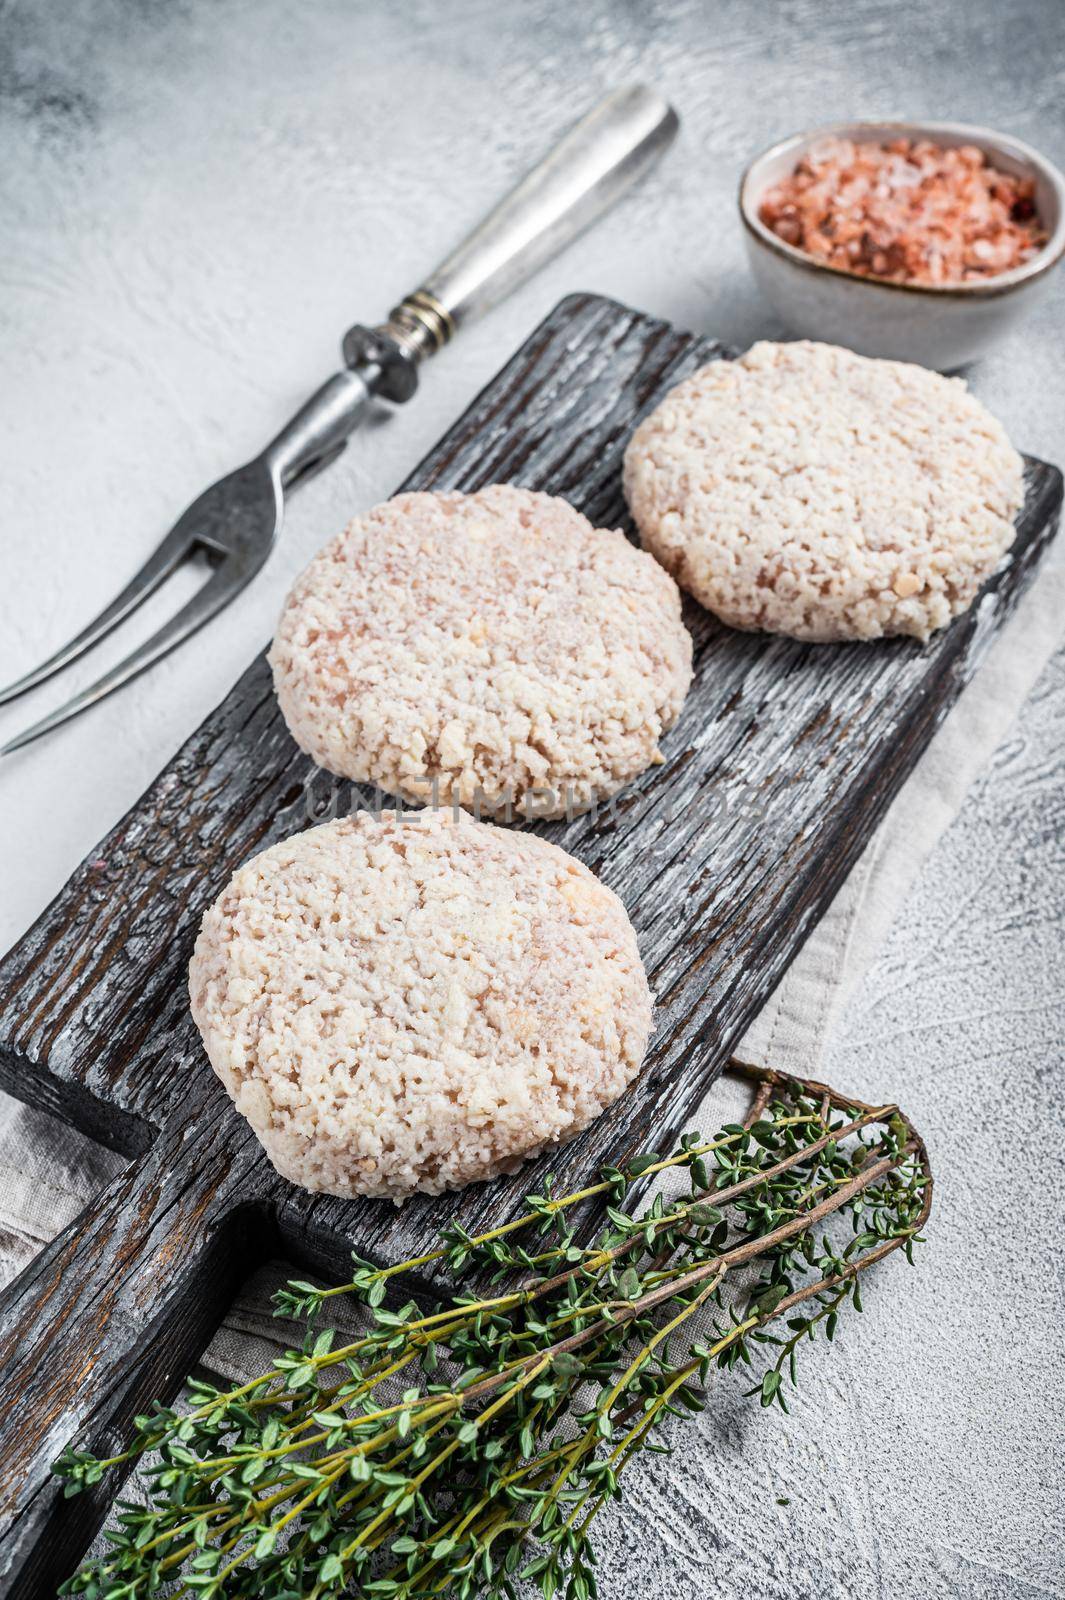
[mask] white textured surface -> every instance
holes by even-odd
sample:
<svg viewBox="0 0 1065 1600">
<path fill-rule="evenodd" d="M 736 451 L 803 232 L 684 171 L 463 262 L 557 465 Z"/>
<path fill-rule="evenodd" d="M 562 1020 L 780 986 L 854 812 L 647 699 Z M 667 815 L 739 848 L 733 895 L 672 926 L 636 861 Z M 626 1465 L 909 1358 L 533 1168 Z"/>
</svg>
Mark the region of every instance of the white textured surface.
<svg viewBox="0 0 1065 1600">
<path fill-rule="evenodd" d="M 910 0 L 793 0 L 783 5 L 489 3 L 283 6 L 279 0 L 190 0 L 182 7 L 105 0 L 45 8 L 26 1 L 5 13 L 0 146 L 0 460 L 6 507 L 0 538 L 0 678 L 12 676 L 66 637 L 141 559 L 191 495 L 258 445 L 333 364 L 344 325 L 382 313 L 582 105 L 613 83 L 645 76 L 670 92 L 685 120 L 681 140 L 651 185 L 431 367 L 416 403 L 357 437 L 344 460 L 294 499 L 282 546 L 252 591 L 204 636 L 121 697 L 0 769 L 1 943 L 15 938 L 269 636 L 290 579 L 352 513 L 386 495 L 535 322 L 569 288 L 591 287 L 741 344 L 780 332 L 749 281 L 732 209 L 737 173 L 751 152 L 806 124 L 852 115 L 935 115 L 992 123 L 1065 160 L 1057 0 L 926 8 Z M 940 1189 L 929 1242 L 914 1273 L 892 1262 L 830 1358 L 813 1348 L 791 1421 L 731 1397 L 688 1434 L 682 1458 L 634 1474 L 630 1509 L 605 1520 L 602 1592 L 723 1600 L 1023 1600 L 1065 1593 L 1059 1538 L 1062 1341 L 1058 1273 L 1062 890 L 1065 669 L 1057 662 L 942 845 L 841 1028 L 829 1071 L 857 1093 L 898 1095 L 930 1139 Z M 1063 282 L 1025 331 L 969 376 L 1021 448 L 1053 458 L 1064 453 Z M 96 663 L 2 714 L 5 734 L 97 669 Z M 1007 1175 L 1001 1147 L 1022 1153 Z"/>
</svg>

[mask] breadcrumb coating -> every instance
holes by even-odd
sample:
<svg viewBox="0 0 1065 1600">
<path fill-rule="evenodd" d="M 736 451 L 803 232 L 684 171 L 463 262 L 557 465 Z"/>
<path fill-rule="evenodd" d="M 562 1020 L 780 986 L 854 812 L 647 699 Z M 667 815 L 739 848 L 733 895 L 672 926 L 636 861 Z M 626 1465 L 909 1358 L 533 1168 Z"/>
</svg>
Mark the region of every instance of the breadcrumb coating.
<svg viewBox="0 0 1065 1600">
<path fill-rule="evenodd" d="M 510 803 L 520 815 L 554 816 L 588 809 L 660 759 L 659 740 L 676 719 L 691 677 L 691 640 L 681 621 L 680 593 L 661 568 L 617 531 L 600 530 L 561 499 L 510 486 L 494 486 L 476 493 L 404 494 L 355 519 L 306 569 L 287 599 L 270 656 L 279 702 L 294 739 L 321 767 L 407 798 L 501 814 Z"/>
<path fill-rule="evenodd" d="M 437 1193 L 511 1169 L 547 1145 L 572 1138 L 626 1088 L 640 1069 L 651 1028 L 652 1002 L 631 924 L 619 899 L 566 851 L 530 834 L 427 809 L 399 817 L 364 813 L 303 832 L 262 852 L 239 870 L 203 920 L 190 968 L 191 1004 L 210 1062 L 281 1175 L 311 1191 L 403 1199 L 415 1191 Z"/>
<path fill-rule="evenodd" d="M 715 361 L 675 388 L 635 432 L 625 455 L 624 486 L 643 543 L 696 599 L 732 627 L 822 641 L 910 635 L 923 640 L 967 608 L 1014 538 L 1014 517 L 1023 500 L 1023 463 L 1001 426 L 959 381 L 911 364 L 870 359 L 825 344 L 760 342 L 737 361 Z"/>
</svg>

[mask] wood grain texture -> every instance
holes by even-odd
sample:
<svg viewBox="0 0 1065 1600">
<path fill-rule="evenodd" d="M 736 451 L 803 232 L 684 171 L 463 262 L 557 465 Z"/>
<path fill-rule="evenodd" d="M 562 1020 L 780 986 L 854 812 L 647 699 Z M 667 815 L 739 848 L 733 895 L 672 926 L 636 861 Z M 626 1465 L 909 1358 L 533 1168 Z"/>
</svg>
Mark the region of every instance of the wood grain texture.
<svg viewBox="0 0 1065 1600">
<path fill-rule="evenodd" d="M 1027 498 L 1014 548 L 970 612 L 924 648 L 906 641 L 823 647 L 727 631 L 692 604 L 685 613 L 695 640 L 696 678 L 680 721 L 663 744 L 667 763 L 630 787 L 602 815 L 537 828 L 578 855 L 621 895 L 633 920 L 658 1006 L 656 1036 L 639 1082 L 579 1140 L 506 1180 L 403 1208 L 309 1196 L 278 1180 L 209 1071 L 188 1013 L 185 970 L 200 914 L 242 859 L 308 822 L 309 798 L 333 815 L 374 798 L 316 773 L 286 734 L 261 657 L 0 966 L 0 1084 L 130 1154 L 131 1164 L 81 1221 L 62 1235 L 7 1292 L 0 1307 L 0 1359 L 4 1396 L 0 1573 L 12 1595 L 48 1595 L 75 1562 L 104 1501 L 60 1501 L 47 1467 L 69 1437 L 114 1438 L 147 1395 L 172 1390 L 197 1354 L 240 1275 L 279 1244 L 299 1264 L 340 1271 L 351 1247 L 383 1260 L 403 1259 L 449 1216 L 480 1228 L 510 1217 L 549 1167 L 563 1181 L 637 1146 L 663 1145 L 688 1122 L 708 1083 L 795 954 L 1023 590 L 1057 521 L 1062 482 L 1055 468 L 1028 462 Z M 636 422 L 677 381 L 724 349 L 590 295 L 563 301 L 403 487 L 474 487 L 505 480 L 565 495 L 600 525 L 624 523 L 619 457 Z"/>
</svg>

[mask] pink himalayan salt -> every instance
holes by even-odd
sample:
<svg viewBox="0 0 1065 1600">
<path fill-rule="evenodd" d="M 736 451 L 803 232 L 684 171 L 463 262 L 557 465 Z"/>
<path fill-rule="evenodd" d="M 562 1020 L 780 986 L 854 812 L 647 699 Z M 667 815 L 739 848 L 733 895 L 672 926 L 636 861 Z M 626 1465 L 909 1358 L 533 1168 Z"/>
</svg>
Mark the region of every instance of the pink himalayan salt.
<svg viewBox="0 0 1065 1600">
<path fill-rule="evenodd" d="M 1008 271 L 1028 260 L 1047 242 L 1034 208 L 1034 180 L 1007 175 L 991 167 L 982 151 L 970 145 L 944 149 L 929 141 L 900 138 L 882 146 L 831 137 L 810 148 L 791 175 L 766 193 L 759 208 L 760 220 L 780 238 L 826 264 L 857 274 L 902 282 L 948 284 L 980 280 Z"/>
</svg>

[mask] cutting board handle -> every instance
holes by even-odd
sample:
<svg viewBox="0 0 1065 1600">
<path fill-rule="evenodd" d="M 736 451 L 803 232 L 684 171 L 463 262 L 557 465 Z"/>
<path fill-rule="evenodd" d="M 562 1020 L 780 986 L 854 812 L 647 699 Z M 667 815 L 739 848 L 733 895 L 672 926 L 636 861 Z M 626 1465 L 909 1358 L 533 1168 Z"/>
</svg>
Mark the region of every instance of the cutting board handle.
<svg viewBox="0 0 1065 1600">
<path fill-rule="evenodd" d="M 243 1277 L 268 1255 L 273 1243 L 270 1211 L 262 1202 L 254 1171 L 262 1167 L 252 1140 L 232 1154 L 233 1122 L 215 1116 L 213 1129 L 186 1123 L 163 1132 L 149 1151 L 122 1171 L 85 1214 L 68 1226 L 4 1292 L 0 1300 L 0 1392 L 3 1396 L 4 1450 L 0 1470 L 0 1592 L 9 1600 L 53 1600 L 58 1585 L 74 1571 L 116 1493 L 125 1469 L 112 1471 L 95 1487 L 68 1499 L 51 1467 L 69 1442 L 104 1457 L 119 1453 L 130 1437 L 132 1418 L 160 1396 L 170 1393 L 197 1361 Z"/>
</svg>

